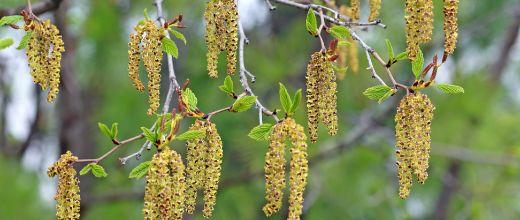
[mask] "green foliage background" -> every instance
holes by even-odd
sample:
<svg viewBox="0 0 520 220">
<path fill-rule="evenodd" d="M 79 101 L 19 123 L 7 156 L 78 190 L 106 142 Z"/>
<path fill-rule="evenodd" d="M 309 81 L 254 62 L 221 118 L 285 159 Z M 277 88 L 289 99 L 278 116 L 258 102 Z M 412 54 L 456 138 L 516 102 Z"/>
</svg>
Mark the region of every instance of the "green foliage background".
<svg viewBox="0 0 520 220">
<path fill-rule="evenodd" d="M 455 54 L 439 72 L 465 88 L 466 93 L 462 95 L 446 95 L 432 89 L 427 90 L 436 107 L 432 130 L 432 155 L 429 178 L 425 185 L 414 183 L 410 198 L 404 201 L 398 198 L 393 137 L 393 113 L 379 119 L 377 128 L 372 130 L 358 143 L 312 167 L 307 192 L 304 219 L 431 219 L 437 211 L 436 205 L 444 183 L 453 180 L 444 175 L 452 162 L 462 158 L 457 190 L 453 192 L 448 208 L 448 219 L 514 219 L 520 217 L 520 137 L 519 94 L 502 83 L 496 85 L 489 83 L 489 69 L 495 60 L 508 26 L 512 21 L 511 8 L 519 2 L 512 0 L 462 1 L 459 19 L 459 44 Z M 130 137 L 140 132 L 139 127 L 150 125 L 154 118 L 146 117 L 147 97 L 135 90 L 127 76 L 127 44 L 130 27 L 141 18 L 143 9 L 147 7 L 151 17 L 155 16 L 155 10 L 148 0 L 119 1 L 115 0 L 69 1 L 75 10 L 69 11 L 68 18 L 77 38 L 77 54 L 74 67 L 81 87 L 96 99 L 89 108 L 96 110 L 89 119 L 94 126 L 100 121 L 109 124 L 118 121 L 120 137 Z M 291 92 L 304 87 L 304 77 L 306 65 L 311 53 L 319 48 L 319 42 L 305 31 L 305 11 L 278 5 L 278 10 L 269 13 L 267 21 L 246 32 L 251 42 L 245 49 L 246 67 L 258 77 L 253 86 L 257 95 L 270 108 L 281 108 L 278 103 L 278 82 L 284 83 Z M 247 137 L 247 132 L 257 124 L 257 112 L 252 110 L 238 114 L 219 114 L 213 118 L 223 139 L 224 147 L 223 180 L 218 196 L 213 219 L 266 219 L 260 209 L 264 203 L 264 185 L 262 175 L 243 181 L 238 174 L 262 172 L 267 142 L 257 142 Z M 217 88 L 224 80 L 224 65 L 220 65 L 220 78 L 214 81 L 207 76 L 202 20 L 203 1 L 179 0 L 165 0 L 164 5 L 168 17 L 183 12 L 186 28 L 181 30 L 189 41 L 187 47 L 178 41 L 180 56 L 174 61 L 177 74 L 181 82 L 190 78 L 190 86 L 199 98 L 198 107 L 207 112 L 230 104 L 231 100 Z M 128 172 L 140 162 L 132 161 L 124 166 L 119 165 L 117 158 L 136 151 L 142 143 L 133 143 L 101 163 L 110 176 L 100 179 L 89 176 L 92 189 L 84 200 L 89 201 L 82 214 L 82 219 L 141 219 L 143 180 L 128 179 Z M 20 169 L 20 162 L 0 157 L 0 219 L 53 219 L 53 204 L 40 200 L 37 188 L 39 181 L 34 174 Z M 309 145 L 310 154 L 332 147 L 358 125 L 358 117 L 369 108 L 378 113 L 388 105 L 394 105 L 403 94 L 400 92 L 381 105 L 364 97 L 362 91 L 376 83 L 365 69 L 366 60 L 360 50 L 360 74 L 348 72 L 345 80 L 338 82 L 339 133 L 337 137 L 328 137 L 323 129 L 318 143 Z M 386 58 L 385 38 L 390 39 L 397 54 L 405 49 L 403 1 L 383 1 L 381 17 L 388 29 L 372 27 L 361 36 Z M 426 60 L 442 50 L 442 1 L 435 0 L 435 34 L 432 43 L 423 48 Z M 399 79 L 411 83 L 413 79 L 409 62 L 400 62 L 392 69 Z M 97 141 L 93 148 L 100 156 L 112 145 L 99 131 L 86 134 Z M 306 122 L 303 103 L 295 118 L 302 124 Z M 4 0 L 0 7 L 21 5 L 24 1 Z M 176 142 L 173 147 L 179 152 L 185 152 L 184 142 Z M 509 63 L 509 69 L 515 68 L 517 74 L 520 67 L 519 63 Z M 163 75 L 162 95 L 165 94 L 167 76 Z M 283 219 L 283 212 L 272 219 Z M 146 152 L 143 159 L 150 158 L 151 152 Z M 1 35 L 9 35 L 9 31 L 2 31 Z M 198 213 L 194 218 L 202 219 Z"/>
</svg>

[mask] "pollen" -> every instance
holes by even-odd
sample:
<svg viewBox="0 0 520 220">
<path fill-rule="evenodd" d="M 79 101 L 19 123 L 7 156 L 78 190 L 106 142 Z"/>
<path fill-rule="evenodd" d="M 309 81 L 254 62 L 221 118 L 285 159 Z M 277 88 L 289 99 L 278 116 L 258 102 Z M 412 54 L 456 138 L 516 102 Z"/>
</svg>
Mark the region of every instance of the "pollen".
<svg viewBox="0 0 520 220">
<path fill-rule="evenodd" d="M 57 219 L 63 220 L 68 219 L 80 219 L 80 208 L 79 181 L 76 176 L 76 172 L 72 165 L 72 164 L 79 159 L 70 152 L 68 150 L 65 154 L 61 155 L 60 159 L 48 168 L 47 173 L 49 177 L 53 177 L 58 175 L 58 189 L 56 194 L 54 198 L 57 202 L 56 207 L 56 215 Z"/>
<path fill-rule="evenodd" d="M 456 46 L 458 35 L 458 27 L 457 20 L 458 8 L 459 0 L 444 0 L 444 5 L 443 9 L 444 17 L 444 28 L 445 40 L 444 45 L 445 49 L 445 53 L 450 54 L 454 52 Z"/>
</svg>

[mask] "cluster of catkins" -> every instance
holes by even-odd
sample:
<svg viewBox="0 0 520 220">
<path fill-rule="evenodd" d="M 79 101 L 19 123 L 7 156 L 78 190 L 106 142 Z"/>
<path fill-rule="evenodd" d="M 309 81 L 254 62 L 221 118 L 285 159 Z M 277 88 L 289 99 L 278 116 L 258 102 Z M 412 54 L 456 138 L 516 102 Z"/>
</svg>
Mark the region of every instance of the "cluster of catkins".
<svg viewBox="0 0 520 220">
<path fill-rule="evenodd" d="M 236 69 L 238 42 L 238 9 L 235 0 L 208 0 L 204 16 L 206 20 L 206 31 L 205 40 L 208 48 L 207 55 L 207 68 L 209 76 L 214 78 L 218 77 L 217 65 L 220 52 L 227 51 L 227 74 L 234 74 Z"/>
<path fill-rule="evenodd" d="M 407 50 L 408 58 L 412 60 L 415 59 L 420 48 L 420 44 L 426 43 L 430 42 L 433 31 L 433 21 L 434 17 L 433 6 L 433 0 L 406 0 L 405 7 L 406 35 L 407 33 Z M 445 53 L 450 55 L 454 51 L 457 39 L 457 20 L 458 0 L 444 0 L 444 22 L 445 44 Z"/>
<path fill-rule="evenodd" d="M 269 148 L 266 154 L 265 163 L 266 195 L 267 204 L 262 209 L 268 217 L 279 211 L 282 205 L 283 196 L 283 192 L 286 186 L 285 179 L 285 151 L 286 141 L 290 142 L 291 146 L 290 151 L 291 155 L 289 181 L 290 192 L 289 197 L 289 208 L 288 219 L 299 219 L 302 212 L 303 194 L 307 183 L 308 169 L 306 137 L 303 126 L 299 125 L 291 118 L 287 118 L 273 126 L 273 130 L 269 137 Z"/>
<path fill-rule="evenodd" d="M 51 24 L 49 19 L 43 22 L 35 20 L 26 20 L 25 30 L 31 35 L 28 41 L 26 52 L 30 69 L 30 74 L 32 75 L 34 83 L 39 84 L 43 91 L 49 88 L 47 99 L 48 102 L 53 102 L 56 98 L 59 91 L 60 77 L 60 73 L 62 54 L 65 50 L 63 41 L 58 29 L 55 25 Z"/>
<path fill-rule="evenodd" d="M 321 122 L 327 126 L 329 135 L 333 135 L 337 134 L 338 126 L 336 87 L 337 87 L 336 80 L 336 76 L 333 70 L 332 64 L 328 57 L 327 53 L 321 52 L 315 52 L 311 57 L 311 59 L 307 67 L 306 82 L 307 113 L 308 121 L 308 129 L 311 142 L 316 142 L 318 137 L 318 123 Z"/>
<path fill-rule="evenodd" d="M 184 174 L 185 168 L 180 155 L 166 146 L 154 155 L 151 161 L 148 173 L 146 177 L 146 186 L 145 190 L 143 214 L 145 219 L 182 219 L 183 213 L 184 213 L 185 178 Z"/>
<path fill-rule="evenodd" d="M 430 137 L 430 129 L 433 116 L 433 112 L 435 108 L 429 98 L 424 94 L 417 92 L 405 96 L 400 102 L 395 116 L 396 126 L 396 145 L 397 149 L 396 153 L 397 161 L 399 185 L 399 196 L 403 199 L 408 197 L 412 181 L 412 176 L 415 175 L 419 183 L 424 183 L 428 176 L 427 172 L 429 160 L 430 146 L 431 142 Z"/>
<path fill-rule="evenodd" d="M 146 69 L 148 80 L 149 108 L 146 114 L 150 115 L 154 114 L 160 106 L 160 99 L 161 63 L 163 57 L 163 53 L 161 41 L 165 36 L 165 30 L 160 26 L 156 25 L 154 21 L 148 19 L 134 27 L 135 33 L 130 34 L 130 42 L 128 43 L 129 49 L 128 53 L 129 57 L 129 63 L 128 68 L 129 72 L 129 76 L 138 91 L 144 91 L 144 87 L 139 77 L 139 65 L 141 56 Z"/>
<path fill-rule="evenodd" d="M 54 198 L 57 202 L 56 207 L 56 217 L 60 220 L 64 219 L 70 220 L 79 219 L 80 215 L 80 208 L 79 181 L 76 175 L 76 171 L 71 165 L 79 159 L 75 156 L 73 156 L 71 152 L 67 151 L 65 154 L 61 155 L 60 159 L 47 169 L 47 173 L 49 177 L 53 177 L 58 175 L 58 188 L 57 193 Z"/>
<path fill-rule="evenodd" d="M 203 213 L 204 217 L 209 218 L 211 217 L 216 200 L 216 196 L 221 172 L 221 166 L 223 154 L 222 143 L 220 136 L 217 131 L 215 124 L 208 121 L 197 121 L 191 126 L 190 130 L 197 130 L 202 131 L 206 134 L 205 137 L 193 139 L 187 141 L 187 159 L 186 182 L 186 211 L 189 213 L 193 213 L 195 209 L 197 196 L 197 192 L 200 188 L 204 190 L 204 206 Z"/>
</svg>

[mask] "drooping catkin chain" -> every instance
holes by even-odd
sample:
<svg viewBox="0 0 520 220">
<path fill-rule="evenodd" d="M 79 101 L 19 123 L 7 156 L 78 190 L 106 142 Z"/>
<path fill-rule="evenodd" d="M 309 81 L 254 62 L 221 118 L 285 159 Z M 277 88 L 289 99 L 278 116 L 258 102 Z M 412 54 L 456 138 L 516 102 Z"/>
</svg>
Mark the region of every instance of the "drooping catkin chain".
<svg viewBox="0 0 520 220">
<path fill-rule="evenodd" d="M 147 182 L 145 190 L 143 214 L 145 219 L 182 219 L 184 211 L 184 203 L 185 183 L 184 168 L 185 168 L 180 155 L 166 146 L 153 156 L 146 179 Z"/>
<path fill-rule="evenodd" d="M 374 21 L 378 18 L 382 0 L 370 0 L 369 2 L 370 8 L 370 12 L 368 20 L 369 22 L 373 22 Z"/>
<path fill-rule="evenodd" d="M 149 108 L 146 114 L 151 115 L 155 113 L 159 107 L 160 103 L 160 92 L 161 70 L 161 63 L 163 56 L 162 45 L 161 40 L 164 36 L 164 28 L 156 25 L 154 21 L 146 19 L 143 23 L 138 24 L 134 29 L 137 32 L 130 34 L 130 42 L 128 43 L 129 49 L 128 53 L 129 57 L 129 62 L 128 69 L 130 78 L 138 91 L 143 91 L 144 87 L 139 77 L 139 68 L 140 56 L 142 59 L 147 72 L 148 82 Z"/>
<path fill-rule="evenodd" d="M 80 218 L 80 208 L 79 181 L 76 175 L 75 169 L 70 165 L 79 159 L 71 154 L 68 150 L 65 154 L 61 155 L 60 159 L 47 169 L 47 173 L 49 177 L 53 177 L 58 175 L 58 189 L 56 194 L 54 198 L 57 202 L 56 207 L 56 215 L 57 219 L 62 220 L 71 220 Z"/>
<path fill-rule="evenodd" d="M 266 154 L 265 172 L 266 186 L 266 197 L 267 202 L 262 209 L 268 217 L 279 211 L 282 205 L 283 191 L 286 187 L 285 178 L 285 149 L 286 141 L 290 142 L 291 146 L 290 151 L 291 155 L 289 181 L 290 190 L 289 199 L 289 210 L 288 219 L 299 219 L 302 212 L 303 194 L 307 183 L 308 169 L 306 137 L 303 126 L 299 125 L 290 117 L 275 125 L 269 139 L 269 148 Z"/>
<path fill-rule="evenodd" d="M 457 20 L 458 8 L 459 0 L 444 0 L 443 12 L 444 14 L 444 28 L 445 40 L 444 45 L 446 54 L 452 54 L 454 51 L 456 46 L 458 34 L 458 27 Z"/>
<path fill-rule="evenodd" d="M 33 78 L 34 83 L 39 84 L 43 91 L 49 88 L 49 91 L 47 97 L 47 102 L 53 102 L 56 98 L 59 91 L 61 62 L 62 54 L 65 50 L 63 41 L 58 29 L 55 25 L 51 24 L 49 20 L 42 22 L 35 20 L 28 20 L 25 26 L 25 31 L 31 31 L 31 35 L 28 41 L 26 53 L 30 69 L 30 73 Z"/>
<path fill-rule="evenodd" d="M 424 183 L 428 176 L 427 170 L 429 165 L 429 158 L 431 139 L 430 140 L 431 126 L 431 122 L 433 118 L 433 112 L 435 108 L 429 98 L 424 94 L 418 92 L 404 97 L 399 104 L 395 118 L 396 124 L 396 144 L 397 150 L 396 152 L 400 190 L 399 194 L 402 199 L 407 198 L 412 182 L 412 173 L 416 176 L 419 183 Z"/>
<path fill-rule="evenodd" d="M 214 78 L 218 77 L 218 72 L 217 68 L 218 64 L 218 57 L 221 51 L 226 51 L 227 55 L 227 73 L 231 75 L 235 73 L 237 60 L 238 38 L 238 11 L 237 6 L 234 0 L 209 0 L 207 3 L 204 15 L 206 22 L 206 29 L 205 40 L 208 48 L 207 55 L 207 65 L 208 75 Z"/>
<path fill-rule="evenodd" d="M 222 142 L 215 125 L 208 121 L 201 121 L 197 120 L 189 129 L 203 131 L 206 137 L 193 139 L 187 141 L 187 163 L 188 165 L 186 174 L 187 176 L 186 199 L 186 211 L 189 213 L 193 213 L 195 209 L 197 196 L 197 190 L 202 189 L 204 190 L 204 206 L 203 213 L 204 217 L 209 218 L 211 217 L 216 201 L 216 195 L 218 190 L 218 186 L 221 173 L 221 168 L 223 153 Z"/>
<path fill-rule="evenodd" d="M 326 53 L 316 52 L 311 57 L 311 59 L 307 67 L 306 84 L 307 88 L 306 92 L 308 125 L 309 133 L 311 142 L 317 142 L 318 123 L 321 122 L 327 126 L 329 135 L 335 135 L 337 132 L 337 116 L 336 77 L 331 63 L 328 59 Z"/>
<path fill-rule="evenodd" d="M 430 42 L 433 31 L 433 4 L 432 0 L 406 0 L 405 7 L 405 19 L 406 23 L 407 43 L 407 48 L 408 58 L 414 60 L 419 50 L 420 43 L 425 43 Z"/>
</svg>

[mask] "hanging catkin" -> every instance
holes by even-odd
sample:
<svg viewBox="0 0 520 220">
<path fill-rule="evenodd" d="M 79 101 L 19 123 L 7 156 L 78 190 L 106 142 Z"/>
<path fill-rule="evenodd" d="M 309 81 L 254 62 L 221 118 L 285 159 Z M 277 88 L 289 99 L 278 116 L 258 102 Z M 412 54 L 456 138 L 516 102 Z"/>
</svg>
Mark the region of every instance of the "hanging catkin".
<svg viewBox="0 0 520 220">
<path fill-rule="evenodd" d="M 370 12 L 368 20 L 369 22 L 373 22 L 374 21 L 378 18 L 380 9 L 381 7 L 381 1 L 383 0 L 369 0 L 370 10 Z"/>
<path fill-rule="evenodd" d="M 47 169 L 47 173 L 49 177 L 53 177 L 58 175 L 58 189 L 56 194 L 54 198 L 56 201 L 56 215 L 57 219 L 62 220 L 72 220 L 80 218 L 80 208 L 79 181 L 76 176 L 76 172 L 74 168 L 72 168 L 72 163 L 76 162 L 78 158 L 72 155 L 71 151 L 67 151 L 65 154 L 61 155 L 60 159 Z"/>
<path fill-rule="evenodd" d="M 335 135 L 337 132 L 337 116 L 336 77 L 331 63 L 328 59 L 326 53 L 316 52 L 311 57 L 311 59 L 307 67 L 306 84 L 307 88 L 306 92 L 307 102 L 307 112 L 309 133 L 311 142 L 317 141 L 318 122 L 321 122 L 327 126 L 329 135 Z"/>
<path fill-rule="evenodd" d="M 427 179 L 428 175 L 427 171 L 429 162 L 431 123 L 433 116 L 434 106 L 426 95 L 418 92 L 404 97 L 399 104 L 395 118 L 396 124 L 396 144 L 397 149 L 396 153 L 398 170 L 398 175 L 400 187 L 400 197 L 404 199 L 408 196 L 412 178 L 412 173 L 416 175 L 418 182 L 423 183 Z"/>
<path fill-rule="evenodd" d="M 444 5 L 443 9 L 444 17 L 444 28 L 445 40 L 444 45 L 446 54 L 452 54 L 454 51 L 456 46 L 458 34 L 458 27 L 457 20 L 458 8 L 459 0 L 444 0 Z"/>
<path fill-rule="evenodd" d="M 406 0 L 405 5 L 405 14 L 407 41 L 407 49 L 408 59 L 415 60 L 421 43 L 425 43 L 430 42 L 433 31 L 433 4 L 432 0 Z"/>
</svg>

